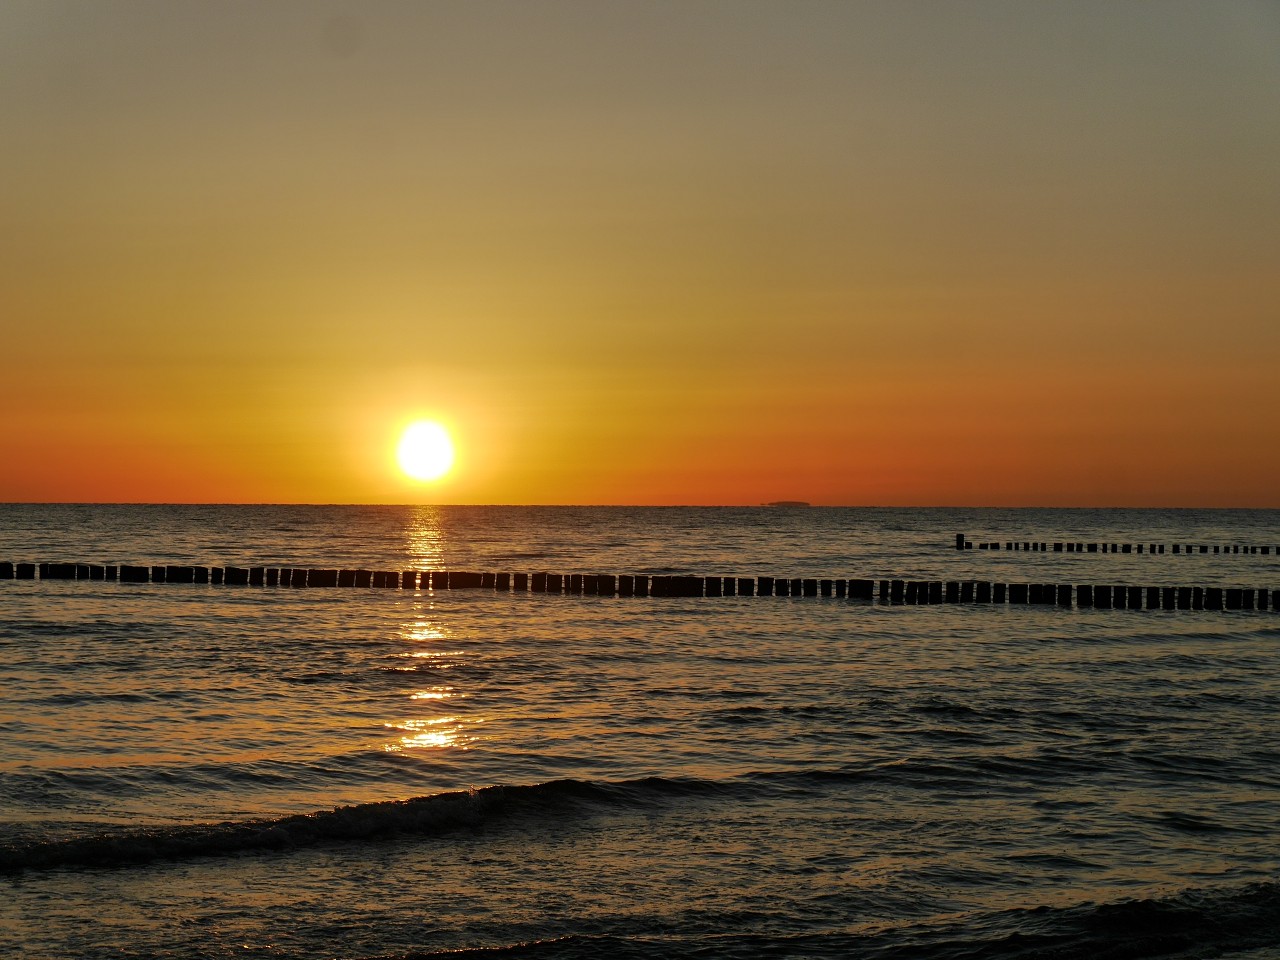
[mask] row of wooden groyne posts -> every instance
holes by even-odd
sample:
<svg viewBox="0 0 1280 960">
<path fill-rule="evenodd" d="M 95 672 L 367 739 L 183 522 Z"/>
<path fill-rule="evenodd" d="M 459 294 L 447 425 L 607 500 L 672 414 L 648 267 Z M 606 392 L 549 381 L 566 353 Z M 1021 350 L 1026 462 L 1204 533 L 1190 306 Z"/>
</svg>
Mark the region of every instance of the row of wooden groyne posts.
<svg viewBox="0 0 1280 960">
<path fill-rule="evenodd" d="M 1055 541 L 980 541 L 976 543 L 963 534 L 956 534 L 955 545 L 957 550 L 975 549 L 997 551 L 1002 550 L 1011 551 L 1050 552 L 1084 554 L 1166 554 L 1166 550 L 1170 554 L 1228 555 L 1233 554 L 1272 555 L 1272 545 L 1240 544 L 1211 544 L 1111 543 Z M 1280 556 L 1280 544 L 1274 547 L 1275 555 Z"/>
<path fill-rule="evenodd" d="M 622 597 L 716 597 L 737 596 L 824 597 L 902 605 L 955 604 L 999 604 L 1139 610 L 1269 610 L 1280 613 L 1280 589 L 1179 586 L 1086 585 L 890 579 L 852 579 L 654 575 L 571 574 L 446 571 L 385 571 L 283 567 L 216 567 L 173 565 L 151 566 L 0 562 L 0 579 L 117 581 L 132 584 L 156 583 L 325 588 L 382 588 L 436 591 L 465 589 Z"/>
</svg>

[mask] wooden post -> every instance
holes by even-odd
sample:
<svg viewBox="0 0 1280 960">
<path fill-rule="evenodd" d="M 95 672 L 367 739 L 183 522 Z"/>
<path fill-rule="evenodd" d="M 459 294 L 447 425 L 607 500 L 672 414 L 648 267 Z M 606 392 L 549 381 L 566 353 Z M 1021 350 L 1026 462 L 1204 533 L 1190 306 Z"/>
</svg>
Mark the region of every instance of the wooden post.
<svg viewBox="0 0 1280 960">
<path fill-rule="evenodd" d="M 963 581 L 960 585 L 960 602 L 963 604 L 970 604 L 974 603 L 975 583 L 972 581 Z"/>
<path fill-rule="evenodd" d="M 723 587 L 723 578 L 715 576 L 708 576 L 704 578 L 704 592 L 706 597 L 716 597 L 723 596 L 724 592 Z"/>
<path fill-rule="evenodd" d="M 527 592 L 529 588 L 529 575 L 526 573 L 515 573 L 513 576 L 513 590 L 516 592 Z"/>
<path fill-rule="evenodd" d="M 955 536 L 956 549 L 961 551 L 965 549 L 966 535 L 962 533 L 957 533 Z"/>
<path fill-rule="evenodd" d="M 704 585 L 704 577 L 680 575 L 682 576 L 672 576 L 667 578 L 668 596 L 677 597 L 703 597 Z"/>
<path fill-rule="evenodd" d="M 960 603 L 960 584 L 956 581 L 948 581 L 945 585 L 945 602 L 949 604 Z"/>
<path fill-rule="evenodd" d="M 995 604 L 1005 604 L 1007 597 L 1007 584 L 1001 582 L 992 584 L 992 602 Z"/>
<path fill-rule="evenodd" d="M 1086 584 L 1076 585 L 1077 601 L 1078 608 L 1094 607 L 1094 590 L 1092 585 Z"/>
<path fill-rule="evenodd" d="M 755 578 L 737 578 L 737 592 L 739 596 L 754 596 L 756 582 Z"/>
<path fill-rule="evenodd" d="M 757 577 L 757 594 L 760 596 L 770 596 L 774 595 L 774 578 L 763 576 Z"/>
<path fill-rule="evenodd" d="M 1068 584 L 1057 585 L 1057 605 L 1064 607 L 1072 607 L 1072 586 Z"/>
<path fill-rule="evenodd" d="M 120 565 L 120 581 L 128 583 L 146 583 L 150 581 L 150 568 L 145 566 L 131 565 Z M 27 565 L 19 564 L 19 575 L 21 578 L 22 572 L 22 568 Z"/>
<path fill-rule="evenodd" d="M 1025 583 L 1012 583 L 1008 585 L 1009 591 L 1009 604 L 1028 604 L 1029 585 Z"/>
<path fill-rule="evenodd" d="M 976 586 L 976 602 L 979 604 L 990 604 L 992 601 L 992 584 L 988 582 L 978 582 Z"/>
<path fill-rule="evenodd" d="M 905 597 L 905 581 L 898 579 L 890 581 L 890 595 L 892 604 L 903 604 Z"/>
</svg>

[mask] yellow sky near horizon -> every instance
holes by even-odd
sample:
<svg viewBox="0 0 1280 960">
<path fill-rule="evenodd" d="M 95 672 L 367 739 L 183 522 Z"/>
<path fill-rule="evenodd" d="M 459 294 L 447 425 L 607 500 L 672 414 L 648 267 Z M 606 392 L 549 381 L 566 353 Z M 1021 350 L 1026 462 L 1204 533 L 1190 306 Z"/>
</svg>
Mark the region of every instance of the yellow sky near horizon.
<svg viewBox="0 0 1280 960">
<path fill-rule="evenodd" d="M 22 2 L 0 6 L 0 372 L 8 403 L 0 424 L 0 501 L 608 503 L 741 503 L 1278 506 L 1280 329 L 1280 7 L 1268 2 L 1186 3 L 672 3 Z M 442 481 L 413 483 L 394 466 L 399 430 L 421 416 L 440 420 L 455 434 L 457 465 Z"/>
</svg>

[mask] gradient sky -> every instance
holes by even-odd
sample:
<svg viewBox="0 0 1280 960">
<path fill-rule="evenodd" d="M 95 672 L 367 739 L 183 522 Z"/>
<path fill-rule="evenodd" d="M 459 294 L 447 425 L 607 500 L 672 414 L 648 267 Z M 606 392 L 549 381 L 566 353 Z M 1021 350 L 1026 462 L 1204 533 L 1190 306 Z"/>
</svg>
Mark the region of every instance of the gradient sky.
<svg viewBox="0 0 1280 960">
<path fill-rule="evenodd" d="M 595 503 L 738 503 L 1245 506 L 1280 507 L 1280 4 L 1261 2 L 632 2 L 2 2 L 0 24 L 0 501 Z M 454 432 L 459 458 L 447 480 L 413 484 L 394 467 L 397 432 L 416 417 L 436 417 Z"/>
</svg>

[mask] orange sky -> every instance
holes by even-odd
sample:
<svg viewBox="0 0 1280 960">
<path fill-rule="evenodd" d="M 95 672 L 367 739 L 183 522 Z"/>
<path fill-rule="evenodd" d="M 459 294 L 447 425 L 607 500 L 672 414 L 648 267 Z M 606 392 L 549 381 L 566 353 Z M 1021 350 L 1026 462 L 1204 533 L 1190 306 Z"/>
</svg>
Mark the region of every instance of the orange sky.
<svg viewBox="0 0 1280 960">
<path fill-rule="evenodd" d="M 0 501 L 595 503 L 749 503 L 1280 506 L 1280 7 L 1269 2 L 1126 4 L 727 2 L 220 3 L 19 1 L 0 6 L 0 310 Z M 398 430 L 417 417 L 439 418 L 456 436 L 457 466 L 444 481 L 412 483 L 394 467 Z"/>
</svg>

